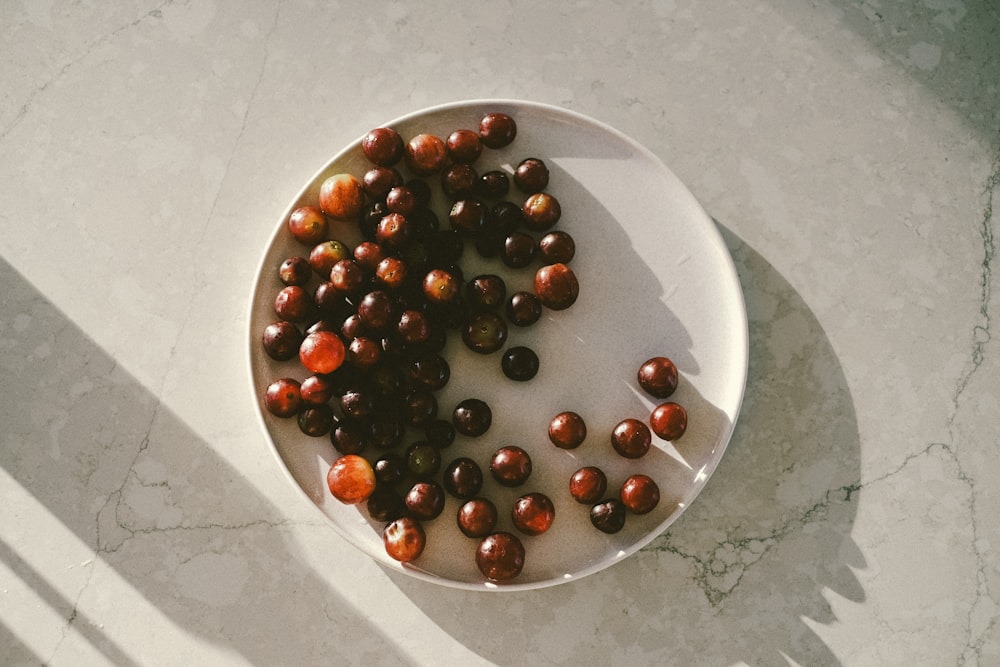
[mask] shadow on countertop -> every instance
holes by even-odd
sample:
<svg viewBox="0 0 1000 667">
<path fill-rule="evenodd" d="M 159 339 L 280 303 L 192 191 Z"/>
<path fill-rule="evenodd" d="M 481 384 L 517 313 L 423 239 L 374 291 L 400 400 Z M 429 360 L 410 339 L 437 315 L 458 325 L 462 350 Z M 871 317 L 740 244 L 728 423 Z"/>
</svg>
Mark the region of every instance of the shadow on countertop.
<svg viewBox="0 0 1000 667">
<path fill-rule="evenodd" d="M 437 588 L 393 574 L 398 586 L 437 624 L 477 654 L 496 664 L 513 664 L 528 654 L 547 664 L 624 664 L 632 646 L 641 647 L 641 656 L 657 655 L 663 664 L 719 664 L 786 665 L 786 657 L 809 666 L 840 664 L 811 626 L 836 621 L 825 596 L 832 594 L 860 603 L 866 596 L 851 568 L 862 569 L 867 564 L 851 536 L 859 500 L 860 442 L 854 407 L 838 357 L 808 305 L 768 261 L 725 228 L 721 228 L 738 268 L 750 317 L 750 369 L 744 405 L 726 456 L 703 492 L 676 524 L 638 554 L 592 577 L 612 579 L 591 588 L 584 580 L 527 593 L 501 593 L 517 597 L 517 604 L 492 605 L 489 595 Z"/>
<path fill-rule="evenodd" d="M 321 579 L 310 564 L 296 560 L 302 549 L 282 526 L 288 519 L 248 481 L 60 311 L 6 261 L 0 257 L 0 368 L 5 376 L 0 411 L 0 467 L 57 521 L 77 538 L 50 536 L 63 550 L 44 551 L 44 561 L 70 567 L 58 570 L 38 565 L 30 549 L 40 528 L 6 507 L 0 562 L 47 607 L 38 618 L 62 617 L 65 625 L 51 655 L 39 655 L 0 621 L 0 662 L 7 664 L 70 664 L 79 660 L 66 652 L 87 644 L 110 664 L 129 666 L 152 660 L 185 662 L 184 654 L 143 656 L 141 644 L 120 646 L 114 637 L 126 637 L 136 642 L 165 632 L 155 623 L 139 626 L 160 615 L 183 632 L 240 654 L 247 664 L 345 664 L 367 659 L 405 665 L 408 658 L 363 615 L 348 612 L 353 606 Z M 103 590 L 99 582 L 122 580 L 156 610 L 133 609 L 106 599 L 118 589 Z M 365 645 L 377 646 L 377 656 L 366 655 Z M 21 544 L 18 533 L 32 536 Z M 250 590 L 250 605 L 241 593 Z"/>
</svg>

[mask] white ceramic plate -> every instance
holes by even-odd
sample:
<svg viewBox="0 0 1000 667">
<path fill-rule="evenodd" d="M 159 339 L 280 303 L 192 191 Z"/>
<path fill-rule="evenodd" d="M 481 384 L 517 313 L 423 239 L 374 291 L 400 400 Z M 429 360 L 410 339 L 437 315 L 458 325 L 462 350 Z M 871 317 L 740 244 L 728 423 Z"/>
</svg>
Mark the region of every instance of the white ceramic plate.
<svg viewBox="0 0 1000 667">
<path fill-rule="evenodd" d="M 493 426 L 479 439 L 460 436 L 443 454 L 444 463 L 465 454 L 481 464 L 486 481 L 483 491 L 501 510 L 497 529 L 515 532 L 508 511 L 520 494 L 537 490 L 549 494 L 557 509 L 553 527 L 541 536 L 522 536 L 527 558 L 521 576 L 500 586 L 486 582 L 473 562 L 477 541 L 462 536 L 454 521 L 460 502 L 450 497 L 443 515 L 426 523 L 427 549 L 413 565 L 402 565 L 385 555 L 379 525 L 369 520 L 363 506 L 344 506 L 330 495 L 324 478 L 337 454 L 328 438 L 302 435 L 294 419 L 276 419 L 263 408 L 262 391 L 275 378 L 308 376 L 296 361 L 275 363 L 261 349 L 261 332 L 275 318 L 272 299 L 281 287 L 276 269 L 286 257 L 309 253 L 287 233 L 286 218 L 296 206 L 317 202 L 318 187 L 328 175 L 349 171 L 360 178 L 368 166 L 356 141 L 339 153 L 296 195 L 276 225 L 260 265 L 250 304 L 249 349 L 252 388 L 266 434 L 281 467 L 342 536 L 383 565 L 432 582 L 466 589 L 509 590 L 536 588 L 571 581 L 603 569 L 634 553 L 664 531 L 698 495 L 721 459 L 731 436 L 744 393 L 748 352 L 747 323 L 742 293 L 733 262 L 715 225 L 685 186 L 652 153 L 614 129 L 577 113 L 537 103 L 506 100 L 476 100 L 425 109 L 387 123 L 407 139 L 423 131 L 446 137 L 453 129 L 476 129 L 483 114 L 496 110 L 514 116 L 519 129 L 515 142 L 502 150 L 486 150 L 475 166 L 481 173 L 494 168 L 510 170 L 524 157 L 541 157 L 551 169 L 549 191 L 561 202 L 563 215 L 556 227 L 572 234 L 578 249 L 572 264 L 581 285 L 579 301 L 567 311 L 547 311 L 533 327 L 512 327 L 507 345 L 529 345 L 539 354 L 542 369 L 532 381 L 518 384 L 500 372 L 500 353 L 485 356 L 470 352 L 453 333 L 445 352 L 451 368 L 451 381 L 438 395 L 441 416 L 448 417 L 460 399 L 482 398 L 494 409 Z M 670 356 L 681 371 L 680 387 L 670 399 L 688 409 L 688 431 L 674 443 L 654 439 L 654 447 L 640 460 L 625 460 L 610 447 L 610 430 L 624 417 L 647 419 L 656 402 L 639 390 L 635 374 L 647 357 Z M 651 514 L 628 517 L 624 530 L 609 536 L 590 524 L 588 507 L 576 503 L 567 492 L 570 475 L 585 464 L 603 468 L 609 480 L 608 496 L 614 496 L 628 475 L 640 472 L 652 476 L 661 489 L 662 501 Z M 498 447 L 514 443 L 532 455 L 534 473 L 520 489 L 504 489 L 489 478 L 488 461 Z M 585 418 L 589 437 L 576 451 L 561 450 L 548 443 L 547 426 L 552 415 L 571 409 Z M 467 276 L 504 270 L 499 260 L 483 260 L 468 246 L 462 261 Z M 530 287 L 533 270 L 523 270 L 508 278 L 508 293 Z M 360 239 L 354 226 L 334 223 L 330 235 L 352 244 Z M 441 220 L 448 225 L 442 194 L 434 201 Z M 508 199 L 520 202 L 513 189 Z"/>
</svg>

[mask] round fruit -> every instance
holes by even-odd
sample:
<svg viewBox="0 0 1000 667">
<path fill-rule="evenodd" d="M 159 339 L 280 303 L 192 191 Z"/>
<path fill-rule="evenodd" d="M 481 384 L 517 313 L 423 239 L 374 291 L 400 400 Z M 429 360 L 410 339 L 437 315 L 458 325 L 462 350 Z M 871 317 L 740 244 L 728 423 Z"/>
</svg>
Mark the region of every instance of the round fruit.
<svg viewBox="0 0 1000 667">
<path fill-rule="evenodd" d="M 532 194 L 540 192 L 548 185 L 549 179 L 549 171 L 544 161 L 536 158 L 527 158 L 520 163 L 515 170 L 513 178 L 515 183 L 520 190 L 528 194 Z"/>
<path fill-rule="evenodd" d="M 441 464 L 441 458 L 439 450 L 427 441 L 418 441 L 409 445 L 406 450 L 405 455 L 406 466 L 408 470 L 416 476 L 422 478 L 426 478 L 434 475 L 439 471 Z"/>
<path fill-rule="evenodd" d="M 481 490 L 484 481 L 481 468 L 473 459 L 465 457 L 460 457 L 449 463 L 445 468 L 443 480 L 443 486 L 448 493 L 457 498 L 465 500 L 472 498 Z"/>
<path fill-rule="evenodd" d="M 536 272 L 534 280 L 534 292 L 545 307 L 554 310 L 562 310 L 568 308 L 574 304 L 579 294 L 579 284 L 574 272 L 566 264 L 556 263 L 539 268 Z"/>
<path fill-rule="evenodd" d="M 351 174 L 341 173 L 329 177 L 321 185 L 319 195 L 319 201 L 322 212 L 337 220 L 345 221 L 357 219 L 364 203 L 364 193 L 362 183 Z"/>
<path fill-rule="evenodd" d="M 392 558 L 400 562 L 411 562 L 420 556 L 426 546 L 426 535 L 419 521 L 413 518 L 405 516 L 394 520 L 383 529 L 383 543 L 387 554 Z"/>
<path fill-rule="evenodd" d="M 517 125 L 513 118 L 506 114 L 497 112 L 487 114 L 480 120 L 479 135 L 482 144 L 492 149 L 502 148 L 512 143 L 516 137 L 517 131 Z"/>
<path fill-rule="evenodd" d="M 392 521 L 404 515 L 406 510 L 405 505 L 402 498 L 397 491 L 389 487 L 382 487 L 380 486 L 368 497 L 366 505 L 369 516 L 374 520 L 385 522 Z"/>
<path fill-rule="evenodd" d="M 327 474 L 327 484 L 333 496 L 342 503 L 349 504 L 355 504 L 365 501 L 375 489 L 376 481 L 373 468 L 365 458 L 356 454 L 345 454 L 333 462 Z"/>
<path fill-rule="evenodd" d="M 312 275 L 312 269 L 307 259 L 298 256 L 286 258 L 279 267 L 279 278 L 284 285 L 304 285 L 308 282 Z"/>
<path fill-rule="evenodd" d="M 634 474 L 625 481 L 621 488 L 620 499 L 627 509 L 635 514 L 645 514 L 650 512 L 659 504 L 660 494 L 658 486 L 652 478 L 643 474 Z"/>
<path fill-rule="evenodd" d="M 498 532 L 484 537 L 478 546 L 475 559 L 477 566 L 484 576 L 493 581 L 504 581 L 512 579 L 520 574 L 524 566 L 525 552 L 523 545 L 517 537 L 507 532 Z"/>
<path fill-rule="evenodd" d="M 299 357 L 302 364 L 312 373 L 327 374 L 331 373 L 341 366 L 345 358 L 346 350 L 343 342 L 337 334 L 329 331 L 317 331 L 307 335 L 300 346 L 299 351 Z"/>
<path fill-rule="evenodd" d="M 462 340 L 468 348 L 480 354 L 488 354 L 498 351 L 505 344 L 508 334 L 507 322 L 499 314 L 490 311 L 476 313 L 471 316 L 462 331 Z"/>
<path fill-rule="evenodd" d="M 650 447 L 652 438 L 650 430 L 643 422 L 633 418 L 627 418 L 617 424 L 612 433 L 612 445 L 616 452 L 625 458 L 636 459 L 645 455 Z"/>
<path fill-rule="evenodd" d="M 586 424 L 580 415 L 571 411 L 564 411 L 553 417 L 548 428 L 548 436 L 553 445 L 563 449 L 574 449 L 582 444 L 587 434 Z"/>
<path fill-rule="evenodd" d="M 572 260 L 575 255 L 575 240 L 566 232 L 557 230 L 546 234 L 539 242 L 539 252 L 543 260 L 548 263 L 560 263 L 567 264 Z"/>
<path fill-rule="evenodd" d="M 333 421 L 333 412 L 330 404 L 308 405 L 298 413 L 297 419 L 300 430 L 308 436 L 317 437 L 325 435 L 330 431 Z"/>
<path fill-rule="evenodd" d="M 303 206 L 294 210 L 290 215 L 287 223 L 290 233 L 296 240 L 311 246 L 321 242 L 326 236 L 328 228 L 328 222 L 322 211 L 318 208 L 313 206 Z"/>
<path fill-rule="evenodd" d="M 548 193 L 539 192 L 529 196 L 522 206 L 525 222 L 529 229 L 536 231 L 547 230 L 557 223 L 561 216 L 561 207 L 557 199 Z"/>
<path fill-rule="evenodd" d="M 461 129 L 453 132 L 446 138 L 446 146 L 449 155 L 455 163 L 472 163 L 479 157 L 482 151 L 482 145 L 479 137 L 477 133 L 471 130 Z"/>
<path fill-rule="evenodd" d="M 505 376 L 516 381 L 523 382 L 532 379 L 538 372 L 540 364 L 537 354 L 529 348 L 524 346 L 516 346 L 507 350 L 501 358 L 501 367 Z"/>
<path fill-rule="evenodd" d="M 516 326 L 523 327 L 530 326 L 540 319 L 542 312 L 542 304 L 540 299 L 534 294 L 530 292 L 520 291 L 512 295 L 505 305 L 505 313 L 510 322 Z"/>
<path fill-rule="evenodd" d="M 619 532 L 624 526 L 626 518 L 626 507 L 619 499 L 607 499 L 592 506 L 590 513 L 590 518 L 593 525 L 600 530 L 605 533 L 611 534 Z"/>
<path fill-rule="evenodd" d="M 550 498 L 542 493 L 529 493 L 517 499 L 514 504 L 512 511 L 512 520 L 516 528 L 522 533 L 533 536 L 539 535 L 547 531 L 555 520 L 555 508 Z"/>
<path fill-rule="evenodd" d="M 679 404 L 672 402 L 667 402 L 656 407 L 652 412 L 650 418 L 650 424 L 653 431 L 658 437 L 671 441 L 679 439 L 686 432 L 687 420 L 687 414 L 685 409 Z"/>
<path fill-rule="evenodd" d="M 303 335 L 296 325 L 287 321 L 279 321 L 266 326 L 262 337 L 262 345 L 267 355 L 277 361 L 286 361 L 295 357 L 303 340 Z"/>
<path fill-rule="evenodd" d="M 447 150 L 445 142 L 435 135 L 423 133 L 415 136 L 406 144 L 405 153 L 406 164 L 414 173 L 420 176 L 426 176 L 440 171 L 444 165 L 447 157 Z"/>
<path fill-rule="evenodd" d="M 524 449 L 516 446 L 506 446 L 497 450 L 491 458 L 490 471 L 496 481 L 506 487 L 516 487 L 524 484 L 530 476 L 532 471 L 532 462 L 530 457 Z"/>
<path fill-rule="evenodd" d="M 461 281 L 453 274 L 443 269 L 432 269 L 425 275 L 422 285 L 424 296 L 433 303 L 450 303 L 456 300 L 461 290 Z"/>
<path fill-rule="evenodd" d="M 271 383 L 266 389 L 264 398 L 266 408 L 274 415 L 281 418 L 291 417 L 297 413 L 302 405 L 300 382 L 291 378 L 282 378 Z"/>
<path fill-rule="evenodd" d="M 308 262 L 318 276 L 323 280 L 329 280 L 331 271 L 334 265 L 341 260 L 350 258 L 352 253 L 344 243 L 338 240 L 329 240 L 320 243 L 313 247 L 309 253 Z"/>
<path fill-rule="evenodd" d="M 571 477 L 569 486 L 570 494 L 578 503 L 585 504 L 596 503 L 604 494 L 607 488 L 607 479 L 605 474 L 601 469 L 594 466 L 587 466 L 576 471 Z"/>
<path fill-rule="evenodd" d="M 453 423 L 456 430 L 466 436 L 475 437 L 481 436 L 488 430 L 492 423 L 492 412 L 488 404 L 479 399 L 469 398 L 461 401 L 453 411 Z"/>
<path fill-rule="evenodd" d="M 445 493 L 441 485 L 433 481 L 422 481 L 414 484 L 403 498 L 407 510 L 413 517 L 423 520 L 432 520 L 441 514 L 445 505 Z"/>
<path fill-rule="evenodd" d="M 460 507 L 457 517 L 457 522 L 462 533 L 468 537 L 477 538 L 484 537 L 492 532 L 496 525 L 498 518 L 497 508 L 488 498 L 479 497 L 468 500 Z"/>
<path fill-rule="evenodd" d="M 389 167 L 395 164 L 404 156 L 404 143 L 402 137 L 392 128 L 376 128 L 367 133 L 361 142 L 361 149 L 367 159 L 377 165 Z"/>
<path fill-rule="evenodd" d="M 679 378 L 676 366 L 668 357 L 658 356 L 650 359 L 643 363 L 638 372 L 637 376 L 640 387 L 655 398 L 666 398 L 673 394 L 678 385 Z"/>
</svg>

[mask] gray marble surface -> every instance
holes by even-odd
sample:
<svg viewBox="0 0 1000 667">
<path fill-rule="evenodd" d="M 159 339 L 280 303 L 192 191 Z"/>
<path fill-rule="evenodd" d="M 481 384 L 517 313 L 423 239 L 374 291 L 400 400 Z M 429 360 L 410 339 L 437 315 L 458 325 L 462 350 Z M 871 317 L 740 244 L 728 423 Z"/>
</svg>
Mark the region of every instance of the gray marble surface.
<svg viewBox="0 0 1000 667">
<path fill-rule="evenodd" d="M 671 2 L 100 2 L 0 2 L 0 568 L 0 662 L 11 665 L 352 664 L 1000 665 L 1000 523 L 999 349 L 992 337 L 1000 292 L 994 266 L 1000 173 L 1000 9 L 988 0 Z M 610 124 L 647 146 L 683 180 L 718 224 L 739 270 L 750 322 L 750 361 L 745 403 L 728 452 L 702 495 L 671 529 L 626 561 L 581 581 L 537 591 L 497 595 L 441 588 L 385 571 L 345 542 L 298 495 L 275 464 L 257 422 L 246 371 L 246 310 L 258 259 L 286 203 L 332 154 L 376 124 L 431 104 L 487 97 L 528 99 L 566 107 Z"/>
</svg>

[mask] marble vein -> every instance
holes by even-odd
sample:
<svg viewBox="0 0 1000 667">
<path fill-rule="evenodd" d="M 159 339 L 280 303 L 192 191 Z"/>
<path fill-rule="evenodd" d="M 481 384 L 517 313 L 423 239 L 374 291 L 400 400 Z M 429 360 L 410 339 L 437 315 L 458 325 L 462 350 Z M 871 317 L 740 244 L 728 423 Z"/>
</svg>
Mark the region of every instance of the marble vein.
<svg viewBox="0 0 1000 667">
<path fill-rule="evenodd" d="M 973 328 L 972 336 L 971 365 L 959 379 L 953 399 L 953 409 L 949 424 L 949 430 L 954 441 L 955 422 L 961 400 L 974 374 L 981 369 L 985 360 L 986 348 L 991 339 L 991 314 L 990 305 L 992 290 L 992 264 L 996 251 L 993 229 L 993 202 L 1000 189 L 1000 147 L 993 156 L 992 170 L 984 189 L 984 210 L 980 220 L 979 231 L 983 244 L 983 255 L 980 278 L 979 314 L 982 321 Z M 966 624 L 967 641 L 965 650 L 956 663 L 961 666 L 981 664 L 983 650 L 986 640 L 997 624 L 997 614 L 988 612 L 987 606 L 995 606 L 987 576 L 987 557 L 980 539 L 980 532 L 977 522 L 977 501 L 975 492 L 975 480 L 964 473 L 956 456 L 956 462 L 959 466 L 961 478 L 969 484 L 972 493 L 970 497 L 970 515 L 972 534 L 972 548 L 976 558 L 976 597 L 969 609 Z M 977 613 L 985 608 L 989 619 L 977 633 Z"/>
<path fill-rule="evenodd" d="M 85 59 L 99 46 L 111 41 L 125 31 L 135 27 L 150 18 L 160 18 L 163 8 L 173 3 L 174 0 L 165 0 L 161 4 L 135 19 L 110 31 L 96 38 L 84 47 L 83 51 L 69 60 L 57 71 L 40 85 L 31 90 L 25 100 L 15 113 L 10 123 L 0 131 L 0 141 L 4 140 L 26 117 L 37 98 L 44 93 L 56 82 L 79 63 Z"/>
</svg>

